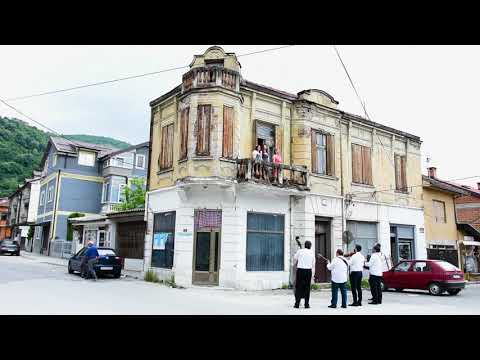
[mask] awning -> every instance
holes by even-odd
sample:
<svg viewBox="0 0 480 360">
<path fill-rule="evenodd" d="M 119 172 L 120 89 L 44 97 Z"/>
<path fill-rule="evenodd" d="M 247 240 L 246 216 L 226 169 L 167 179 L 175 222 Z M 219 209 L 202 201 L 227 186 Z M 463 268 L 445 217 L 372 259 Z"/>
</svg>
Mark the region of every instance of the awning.
<svg viewBox="0 0 480 360">
<path fill-rule="evenodd" d="M 480 246 L 480 242 L 474 241 L 470 241 L 464 240 L 460 242 L 464 244 L 462 245 L 471 246 Z"/>
</svg>

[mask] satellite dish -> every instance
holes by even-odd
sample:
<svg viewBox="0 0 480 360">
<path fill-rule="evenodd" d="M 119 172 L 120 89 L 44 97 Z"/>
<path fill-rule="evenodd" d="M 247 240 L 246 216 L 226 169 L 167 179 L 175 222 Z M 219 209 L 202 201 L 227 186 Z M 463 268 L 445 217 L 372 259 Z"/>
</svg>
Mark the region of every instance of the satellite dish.
<svg viewBox="0 0 480 360">
<path fill-rule="evenodd" d="M 349 244 L 353 241 L 353 235 L 351 231 L 347 230 L 343 232 L 342 239 L 344 243 Z"/>
</svg>

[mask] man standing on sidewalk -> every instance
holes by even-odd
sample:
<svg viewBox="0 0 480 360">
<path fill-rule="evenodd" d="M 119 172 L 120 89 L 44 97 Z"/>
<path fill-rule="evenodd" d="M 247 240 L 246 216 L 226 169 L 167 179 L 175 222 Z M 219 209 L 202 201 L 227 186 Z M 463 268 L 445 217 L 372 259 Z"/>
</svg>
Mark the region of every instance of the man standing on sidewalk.
<svg viewBox="0 0 480 360">
<path fill-rule="evenodd" d="M 361 252 L 362 248 L 360 244 L 355 245 L 354 253 L 349 260 L 350 270 L 350 281 L 352 294 L 353 298 L 353 303 L 349 306 L 361 306 L 362 300 L 362 288 L 361 284 L 362 282 L 363 270 L 365 259 Z"/>
<path fill-rule="evenodd" d="M 372 297 L 372 301 L 368 303 L 376 305 L 382 303 L 382 296 L 381 283 L 383 279 L 383 262 L 382 255 L 380 251 L 381 247 L 380 244 L 376 244 L 373 249 L 373 252 L 369 260 L 365 264 L 369 269 L 370 274 L 369 281 Z"/>
<path fill-rule="evenodd" d="M 309 302 L 311 283 L 312 276 L 312 272 L 315 268 L 315 257 L 313 252 L 311 249 L 311 242 L 306 240 L 304 249 L 299 249 L 294 256 L 294 260 L 297 262 L 297 266 L 295 288 L 295 303 L 294 307 L 299 308 L 300 301 L 303 297 L 304 299 L 305 308 L 309 308 Z"/>
<path fill-rule="evenodd" d="M 87 263 L 87 270 L 88 268 L 87 274 L 91 276 L 95 281 L 97 280 L 97 276 L 94 267 L 96 263 L 99 256 L 98 250 L 97 249 L 95 245 L 92 241 L 88 241 L 88 248 L 85 254 L 85 256 Z"/>
<path fill-rule="evenodd" d="M 331 272 L 331 285 L 332 293 L 331 304 L 328 308 L 336 308 L 338 299 L 338 291 L 340 288 L 342 300 L 342 308 L 347 308 L 347 290 L 346 285 L 348 277 L 348 264 L 347 260 L 343 256 L 343 252 L 341 249 L 337 249 L 336 256 L 332 261 L 327 263 L 327 267 Z"/>
</svg>

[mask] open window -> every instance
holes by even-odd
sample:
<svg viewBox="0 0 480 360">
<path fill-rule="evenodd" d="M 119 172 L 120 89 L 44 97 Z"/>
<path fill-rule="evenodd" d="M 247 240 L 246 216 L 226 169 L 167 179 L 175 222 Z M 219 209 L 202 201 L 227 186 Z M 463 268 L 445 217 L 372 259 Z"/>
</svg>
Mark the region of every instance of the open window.
<svg viewBox="0 0 480 360">
<path fill-rule="evenodd" d="M 334 136 L 317 130 L 312 130 L 311 135 L 311 149 L 312 173 L 317 173 L 315 174 L 334 176 L 334 168 L 335 166 L 334 161 L 335 157 L 334 152 Z"/>
</svg>

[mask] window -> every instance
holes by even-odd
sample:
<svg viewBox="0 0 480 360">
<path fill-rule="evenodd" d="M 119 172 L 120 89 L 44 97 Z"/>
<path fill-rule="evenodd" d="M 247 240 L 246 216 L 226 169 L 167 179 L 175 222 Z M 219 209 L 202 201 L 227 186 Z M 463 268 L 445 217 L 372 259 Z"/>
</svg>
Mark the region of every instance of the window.
<svg viewBox="0 0 480 360">
<path fill-rule="evenodd" d="M 247 215 L 247 233 L 246 256 L 246 271 L 284 271 L 284 215 L 249 213 Z"/>
<path fill-rule="evenodd" d="M 176 213 L 174 212 L 158 213 L 154 215 L 154 226 L 152 246 L 152 260 L 151 265 L 152 267 L 167 268 L 173 268 L 175 233 L 175 223 Z"/>
<path fill-rule="evenodd" d="M 394 271 L 399 272 L 407 272 L 409 269 L 411 265 L 411 262 L 402 262 L 396 266 Z"/>
<path fill-rule="evenodd" d="M 353 251 L 356 244 L 362 245 L 362 253 L 366 255 L 371 254 L 373 247 L 378 241 L 378 237 L 377 224 L 375 223 L 362 222 L 352 221 L 347 221 L 347 230 L 352 233 L 352 240 L 347 246 L 347 251 Z"/>
<path fill-rule="evenodd" d="M 312 129 L 311 138 L 312 169 L 313 173 L 324 175 L 334 176 L 334 139 L 333 135 L 328 135 Z"/>
<path fill-rule="evenodd" d="M 414 272 L 431 272 L 431 268 L 429 263 L 425 262 L 416 262 L 413 269 Z"/>
<path fill-rule="evenodd" d="M 44 205 L 45 203 L 45 190 L 41 192 L 40 197 L 40 205 Z"/>
<path fill-rule="evenodd" d="M 433 209 L 435 221 L 437 223 L 446 223 L 445 203 L 443 201 L 433 200 Z"/>
<path fill-rule="evenodd" d="M 115 252 L 111 249 L 98 249 L 98 252 L 100 256 L 116 256 Z"/>
<path fill-rule="evenodd" d="M 355 144 L 352 144 L 352 182 L 362 184 L 372 185 L 372 176 L 371 153 L 371 149 L 372 148 Z"/>
<path fill-rule="evenodd" d="M 53 156 L 52 163 L 52 167 L 55 167 L 57 163 L 57 156 L 59 155 L 55 154 Z"/>
<path fill-rule="evenodd" d="M 180 128 L 180 149 L 179 160 L 183 160 L 187 158 L 188 148 L 188 138 L 189 116 L 189 106 L 181 111 Z"/>
<path fill-rule="evenodd" d="M 126 185 L 126 178 L 119 176 L 112 176 L 109 181 L 109 187 L 111 192 L 109 200 L 109 202 L 115 203 L 120 202 L 121 196 L 122 185 Z"/>
<path fill-rule="evenodd" d="M 136 155 L 136 160 L 135 167 L 138 169 L 145 169 L 145 155 L 139 154 Z"/>
<path fill-rule="evenodd" d="M 445 271 L 459 271 L 461 270 L 452 264 L 445 261 L 439 261 L 435 263 Z"/>
<path fill-rule="evenodd" d="M 406 156 L 403 156 L 395 154 L 395 174 L 396 190 L 407 192 L 406 170 Z"/>
<path fill-rule="evenodd" d="M 102 199 L 102 203 L 106 203 L 109 202 L 110 198 L 110 182 L 108 181 L 103 184 Z"/>
<path fill-rule="evenodd" d="M 455 248 L 455 246 L 453 245 L 434 245 L 436 244 L 430 246 L 432 247 L 430 248 L 435 249 L 450 250 L 454 250 Z"/>
<path fill-rule="evenodd" d="M 162 138 L 160 158 L 159 165 L 160 170 L 164 170 L 172 168 L 173 164 L 173 124 L 162 127 Z"/>
<path fill-rule="evenodd" d="M 210 132 L 211 110 L 211 105 L 199 105 L 197 111 L 196 136 L 196 155 L 205 156 L 210 155 Z"/>
<path fill-rule="evenodd" d="M 78 163 L 79 165 L 88 166 L 94 166 L 95 164 L 95 159 L 96 157 L 94 152 L 92 152 L 80 150 L 79 152 L 78 159 Z"/>
<path fill-rule="evenodd" d="M 222 156 L 225 158 L 233 158 L 233 150 L 234 128 L 234 107 L 224 106 L 223 109 L 223 145 Z"/>
<path fill-rule="evenodd" d="M 47 202 L 52 202 L 53 200 L 53 187 L 49 187 L 47 195 Z"/>
<path fill-rule="evenodd" d="M 128 184 L 119 184 L 118 201 L 119 202 L 124 202 L 125 200 L 125 196 L 124 189 L 127 185 Z"/>
</svg>

